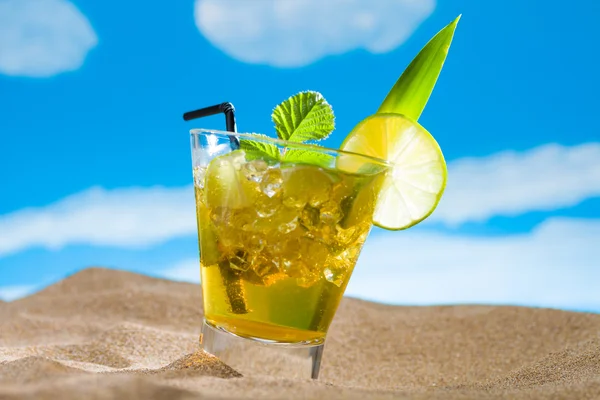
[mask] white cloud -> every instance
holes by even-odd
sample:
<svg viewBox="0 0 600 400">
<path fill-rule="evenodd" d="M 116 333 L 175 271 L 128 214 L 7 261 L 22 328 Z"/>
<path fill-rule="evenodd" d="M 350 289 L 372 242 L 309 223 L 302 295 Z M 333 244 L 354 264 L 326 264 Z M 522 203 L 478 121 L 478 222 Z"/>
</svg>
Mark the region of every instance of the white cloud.
<svg viewBox="0 0 600 400">
<path fill-rule="evenodd" d="M 567 147 L 556 144 L 549 144 L 524 152 L 507 151 L 486 157 L 460 159 L 449 164 L 447 189 L 438 208 L 428 221 L 439 221 L 452 225 L 470 221 L 483 222 L 494 216 L 515 216 L 531 211 L 548 211 L 576 205 L 585 199 L 600 196 L 600 143 L 590 143 L 572 147 Z"/>
<path fill-rule="evenodd" d="M 0 0 L 0 73 L 15 76 L 40 77 L 47 77 L 63 72 L 75 70 L 81 67 L 87 54 L 97 43 L 97 37 L 87 18 L 78 10 L 74 4 L 66 0 Z"/>
<path fill-rule="evenodd" d="M 24 285 L 19 286 L 14 286 L 0 287 L 0 300 L 7 301 L 13 301 L 31 294 L 36 290 L 36 286 Z"/>
<path fill-rule="evenodd" d="M 252 1 L 244 0 L 195 0 L 195 18 L 198 29 L 211 43 L 232 57 L 248 63 L 264 64 L 280 67 L 296 67 L 309 64 L 328 55 L 340 54 L 356 49 L 365 49 L 373 53 L 384 53 L 392 50 L 407 40 L 414 31 L 435 9 L 435 0 L 315 0 L 293 1 L 269 0 Z"/>
<path fill-rule="evenodd" d="M 164 278 L 176 281 L 181 281 L 195 283 L 200 283 L 201 278 L 200 275 L 200 263 L 199 258 L 190 258 L 177 263 L 174 265 L 164 270 L 158 272 L 158 275 Z"/>
<path fill-rule="evenodd" d="M 600 309 L 600 248 L 598 240 L 600 236 L 600 220 L 550 218 L 540 225 L 532 233 L 499 237 L 468 237 L 434 233 L 387 232 L 370 237 L 362 253 L 346 293 L 350 295 L 366 299 L 401 304 L 505 303 L 548 307 Z"/>
<path fill-rule="evenodd" d="M 56 203 L 43 208 L 22 210 L 0 217 L 0 256 L 17 252 L 30 247 L 42 247 L 50 249 L 57 249 L 70 244 L 88 244 L 100 246 L 131 247 L 139 247 L 160 243 L 174 238 L 196 234 L 193 188 L 190 186 L 181 188 L 166 188 L 158 187 L 143 189 L 139 188 L 119 189 L 110 191 L 99 188 L 94 188 L 66 198 Z"/>
</svg>

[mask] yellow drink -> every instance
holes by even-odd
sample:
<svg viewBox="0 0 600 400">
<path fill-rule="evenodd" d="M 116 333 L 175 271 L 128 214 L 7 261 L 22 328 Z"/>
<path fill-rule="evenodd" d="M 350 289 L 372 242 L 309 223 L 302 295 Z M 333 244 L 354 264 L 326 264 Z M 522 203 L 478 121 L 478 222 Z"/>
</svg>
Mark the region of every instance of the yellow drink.
<svg viewBox="0 0 600 400">
<path fill-rule="evenodd" d="M 287 163 L 268 163 L 263 160 L 247 160 L 244 151 L 236 151 L 212 160 L 207 168 L 197 167 L 194 172 L 201 259 L 201 270 L 205 317 L 208 323 L 240 336 L 285 343 L 321 343 L 334 316 L 364 242 L 370 230 L 377 193 L 383 174 L 352 174 L 311 165 Z"/>
</svg>

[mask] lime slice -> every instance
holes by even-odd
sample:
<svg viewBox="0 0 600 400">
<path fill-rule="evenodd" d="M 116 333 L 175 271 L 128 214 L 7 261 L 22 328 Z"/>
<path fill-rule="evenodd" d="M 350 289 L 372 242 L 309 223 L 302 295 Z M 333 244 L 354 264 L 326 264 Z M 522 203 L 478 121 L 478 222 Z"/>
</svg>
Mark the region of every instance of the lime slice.
<svg viewBox="0 0 600 400">
<path fill-rule="evenodd" d="M 211 208 L 222 207 L 237 209 L 252 206 L 254 199 L 253 194 L 255 191 L 250 182 L 242 176 L 240 171 L 242 165 L 245 161 L 245 153 L 240 150 L 217 157 L 212 160 L 208 166 L 205 177 L 205 196 L 207 205 Z"/>
<path fill-rule="evenodd" d="M 359 153 L 386 160 L 390 165 L 378 196 L 373 219 L 375 225 L 388 230 L 401 230 L 415 225 L 425 219 L 433 212 L 440 200 L 446 185 L 447 171 L 443 155 L 435 139 L 419 124 L 401 114 L 375 114 L 359 123 L 342 144 L 341 150 Z M 368 167 L 368 161 L 363 158 L 346 155 L 338 157 L 336 164 L 338 168 L 351 172 L 357 172 Z"/>
</svg>

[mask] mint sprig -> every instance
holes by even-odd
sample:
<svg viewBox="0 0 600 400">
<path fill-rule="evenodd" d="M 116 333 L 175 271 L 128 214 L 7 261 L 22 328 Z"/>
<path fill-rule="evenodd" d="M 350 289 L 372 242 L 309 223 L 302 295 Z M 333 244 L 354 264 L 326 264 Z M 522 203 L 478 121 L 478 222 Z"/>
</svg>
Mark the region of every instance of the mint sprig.
<svg viewBox="0 0 600 400">
<path fill-rule="evenodd" d="M 264 157 L 275 160 L 280 160 L 281 156 L 278 147 L 270 143 L 252 140 L 241 139 L 240 142 L 240 148 L 245 151 L 248 159 L 264 158 Z M 252 134 L 258 137 L 259 140 L 261 138 L 270 139 L 270 137 L 266 135 L 258 134 Z"/>
<path fill-rule="evenodd" d="M 315 91 L 305 91 L 292 96 L 277 106 L 272 113 L 272 117 L 278 137 L 283 140 L 300 143 L 311 141 L 318 141 L 327 138 L 335 128 L 335 119 L 332 108 L 322 95 Z M 328 154 L 313 150 L 299 149 L 286 149 L 282 155 L 276 145 L 268 143 L 242 139 L 240 143 L 242 149 L 246 151 L 251 157 L 267 157 L 282 161 L 312 164 L 322 166 L 331 166 L 333 157 Z"/>
<path fill-rule="evenodd" d="M 272 117 L 278 137 L 283 140 L 287 140 L 295 142 L 318 141 L 327 138 L 335 128 L 333 109 L 320 93 L 313 91 L 305 91 L 292 96 L 277 106 L 273 112 Z"/>
</svg>

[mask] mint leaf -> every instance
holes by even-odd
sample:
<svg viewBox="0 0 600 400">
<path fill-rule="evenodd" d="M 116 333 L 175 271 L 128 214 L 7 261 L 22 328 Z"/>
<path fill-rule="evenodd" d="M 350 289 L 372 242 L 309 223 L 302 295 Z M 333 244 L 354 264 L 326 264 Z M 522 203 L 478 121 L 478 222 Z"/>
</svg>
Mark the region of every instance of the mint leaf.
<svg viewBox="0 0 600 400">
<path fill-rule="evenodd" d="M 324 139 L 334 130 L 334 116 L 332 108 L 320 93 L 313 91 L 305 91 L 297 94 L 289 98 L 274 109 L 272 117 L 278 135 L 280 139 L 296 142 L 302 142 L 311 140 L 316 141 Z"/>
<path fill-rule="evenodd" d="M 284 156 L 283 161 L 287 162 L 300 163 L 315 165 L 326 168 L 329 168 L 333 166 L 335 162 L 335 159 L 332 155 L 314 150 L 302 149 L 289 149 Z"/>
<path fill-rule="evenodd" d="M 269 158 L 275 160 L 280 160 L 280 153 L 278 148 L 273 144 L 264 142 L 245 139 L 240 139 L 240 148 L 245 151 L 248 159 Z M 267 135 L 255 134 L 260 141 L 260 136 L 266 139 L 270 139 Z"/>
</svg>

